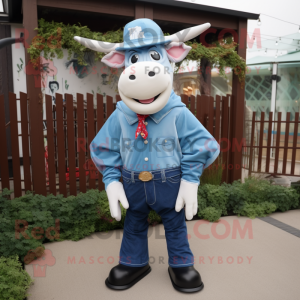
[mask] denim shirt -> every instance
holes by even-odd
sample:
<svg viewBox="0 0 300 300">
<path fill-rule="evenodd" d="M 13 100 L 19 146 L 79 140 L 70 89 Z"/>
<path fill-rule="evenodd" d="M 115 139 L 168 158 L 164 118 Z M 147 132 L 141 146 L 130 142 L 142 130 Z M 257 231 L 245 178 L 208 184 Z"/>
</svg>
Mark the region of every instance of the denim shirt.
<svg viewBox="0 0 300 300">
<path fill-rule="evenodd" d="M 121 167 L 138 172 L 181 167 L 182 179 L 191 182 L 199 184 L 199 179 L 204 169 L 208 167 L 218 156 L 220 152 L 220 146 L 214 138 L 188 109 L 185 104 L 181 102 L 181 98 L 172 91 L 167 104 L 162 110 L 146 118 L 148 135 L 146 141 L 139 135 L 135 140 L 135 133 L 138 123 L 138 119 L 136 113 L 131 110 L 121 100 L 117 104 L 117 108 L 108 119 L 98 133 L 90 145 L 91 157 L 98 170 L 103 174 L 103 181 L 106 189 L 109 184 L 114 181 L 119 181 L 121 174 Z"/>
</svg>

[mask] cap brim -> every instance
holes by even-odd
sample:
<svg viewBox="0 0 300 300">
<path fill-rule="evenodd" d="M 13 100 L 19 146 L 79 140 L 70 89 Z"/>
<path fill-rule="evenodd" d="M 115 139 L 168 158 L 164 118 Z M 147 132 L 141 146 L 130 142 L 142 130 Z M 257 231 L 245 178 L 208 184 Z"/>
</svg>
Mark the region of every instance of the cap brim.
<svg viewBox="0 0 300 300">
<path fill-rule="evenodd" d="M 125 50 L 139 48 L 152 46 L 157 45 L 166 44 L 171 42 L 170 40 L 166 40 L 160 41 L 162 40 L 156 41 L 152 41 L 152 43 L 147 44 L 141 43 L 140 44 L 138 40 L 134 41 L 131 41 L 134 45 L 135 46 L 126 44 L 126 45 L 122 47 L 118 47 L 114 50 L 119 51 L 123 51 Z"/>
</svg>

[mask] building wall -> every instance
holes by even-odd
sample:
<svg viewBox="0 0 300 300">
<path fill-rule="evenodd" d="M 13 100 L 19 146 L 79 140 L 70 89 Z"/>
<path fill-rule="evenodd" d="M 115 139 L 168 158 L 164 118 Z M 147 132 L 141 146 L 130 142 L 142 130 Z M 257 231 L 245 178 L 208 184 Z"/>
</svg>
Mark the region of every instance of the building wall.
<svg viewBox="0 0 300 300">
<path fill-rule="evenodd" d="M 55 92 L 72 94 L 75 100 L 76 98 L 76 93 L 83 93 L 81 94 L 91 93 L 95 95 L 95 100 L 97 93 L 110 96 L 115 97 L 118 92 L 117 88 L 118 84 L 118 79 L 123 69 L 113 69 L 108 67 L 99 61 L 96 62 L 93 53 L 88 53 L 84 56 L 87 62 L 87 66 L 80 66 L 75 56 L 68 57 L 68 50 L 63 50 L 64 55 L 62 59 L 53 58 L 53 61 L 43 58 L 41 67 L 42 71 L 41 76 L 25 68 L 25 50 L 23 45 L 12 45 L 14 91 L 18 96 L 20 92 L 26 92 L 26 72 L 35 77 L 36 84 L 41 86 L 42 92 L 53 96 L 53 104 L 55 104 Z M 12 37 L 19 33 L 18 28 L 22 27 L 18 25 L 16 25 L 11 28 L 12 33 Z"/>
</svg>

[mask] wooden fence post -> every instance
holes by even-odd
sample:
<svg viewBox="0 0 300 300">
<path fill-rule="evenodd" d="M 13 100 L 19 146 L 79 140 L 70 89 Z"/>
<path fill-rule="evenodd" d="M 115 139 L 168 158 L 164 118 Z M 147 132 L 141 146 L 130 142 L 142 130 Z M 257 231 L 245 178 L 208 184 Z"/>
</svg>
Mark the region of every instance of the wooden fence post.
<svg viewBox="0 0 300 300">
<path fill-rule="evenodd" d="M 268 133 L 267 146 L 266 169 L 266 173 L 270 172 L 269 171 L 270 160 L 271 148 L 271 142 L 272 132 L 273 116 L 273 112 L 269 112 Z"/>
<path fill-rule="evenodd" d="M 79 173 L 79 177 L 80 191 L 84 193 L 86 192 L 86 172 L 87 166 L 85 154 L 89 150 L 85 148 L 88 147 L 86 138 L 84 133 L 85 129 L 84 120 L 84 109 L 83 94 L 81 94 L 77 93 L 77 113 L 78 135 L 78 140 L 77 145 L 78 159 Z"/>
<path fill-rule="evenodd" d="M 88 135 L 87 133 L 88 141 L 88 147 L 89 147 L 93 140 L 95 136 L 95 126 L 94 103 L 93 95 L 89 93 L 87 95 L 87 123 Z M 89 166 L 89 188 L 91 189 L 95 189 L 96 187 L 96 183 L 95 179 L 96 175 L 96 168 L 90 157 Z"/>
<path fill-rule="evenodd" d="M 97 134 L 104 124 L 104 108 L 103 99 L 103 95 L 99 94 L 97 94 Z M 98 184 L 98 189 L 101 191 L 105 189 L 104 183 L 103 183 L 102 179 L 103 177 L 101 173 L 99 171 Z M 117 103 L 119 101 L 121 101 L 121 99 L 119 95 L 117 95 L 116 99 Z"/>
<path fill-rule="evenodd" d="M 295 115 L 294 131 L 293 144 L 292 156 L 291 169 L 291 174 L 294 175 L 295 169 L 296 151 L 298 150 L 296 149 L 297 143 L 298 131 L 299 117 L 299 113 L 298 111 Z"/>
<path fill-rule="evenodd" d="M 250 148 L 249 166 L 249 176 L 251 175 L 252 169 L 253 150 L 254 142 L 255 125 L 255 122 L 256 112 L 253 112 L 252 119 L 251 137 Z"/>
<path fill-rule="evenodd" d="M 213 137 L 214 133 L 214 114 L 215 116 L 214 109 L 214 98 L 212 96 L 208 96 L 207 98 L 208 114 L 208 118 L 207 129 Z"/>
<path fill-rule="evenodd" d="M 7 142 L 6 133 L 5 114 L 5 110 L 4 95 L 0 95 L 0 138 L 1 142 L 0 153 L 0 162 L 1 180 L 1 184 L 2 190 L 5 188 L 10 189 L 9 176 L 9 170 L 7 156 Z"/>
<path fill-rule="evenodd" d="M 261 112 L 260 129 L 259 146 L 258 164 L 258 172 L 261 172 L 262 157 L 263 149 L 263 137 L 264 125 L 265 113 L 263 112 Z"/>
<path fill-rule="evenodd" d="M 67 196 L 66 181 L 66 158 L 65 143 L 64 124 L 63 109 L 64 111 L 63 103 L 63 99 L 61 94 L 56 93 L 55 98 L 56 96 L 56 116 L 57 138 L 57 143 L 58 161 L 59 183 L 59 190 L 60 194 L 63 194 L 66 198 Z"/>
<path fill-rule="evenodd" d="M 182 94 L 181 97 L 181 101 L 185 104 L 187 108 L 189 108 L 188 105 L 189 107 L 188 102 L 188 95 Z"/>
<path fill-rule="evenodd" d="M 245 97 L 245 81 L 240 83 L 238 76 L 233 71 L 232 95 L 230 101 L 231 114 L 230 121 L 231 130 L 230 128 L 231 137 L 230 140 L 233 141 L 233 139 L 239 143 L 243 143 L 243 131 L 244 119 Z M 230 151 L 230 155 L 229 164 L 233 166 L 229 173 L 230 175 L 229 181 L 232 182 L 236 180 L 241 179 L 242 175 L 242 151 L 236 151 L 232 149 L 234 151 Z M 238 29 L 238 41 L 239 45 L 237 49 L 237 54 L 246 60 L 246 40 L 244 36 L 244 32 L 247 32 L 247 19 L 243 18 L 239 18 L 237 21 Z M 245 70 L 241 70 L 237 68 L 235 71 L 238 73 L 241 72 L 245 72 Z"/>
<path fill-rule="evenodd" d="M 33 187 L 34 191 L 38 194 L 46 195 L 45 159 L 44 155 L 45 151 L 44 147 L 43 124 L 43 100 L 41 90 L 41 77 L 38 73 L 36 76 L 27 74 L 26 77 L 30 111 L 30 131 L 31 153 L 32 175 Z M 30 44 L 32 40 L 37 34 L 35 28 L 38 27 L 37 4 L 37 0 L 26 0 L 26 6 L 23 0 L 23 25 L 28 36 L 26 43 Z M 30 56 L 25 49 L 25 59 L 26 63 L 25 70 L 32 68 L 30 58 Z M 38 64 L 38 69 L 41 67 Z"/>
<path fill-rule="evenodd" d="M 52 97 L 50 95 L 46 95 L 46 108 L 47 130 L 47 135 L 48 157 L 48 163 L 49 185 L 49 192 L 53 194 L 54 195 L 56 195 L 56 178 L 55 157 L 55 149 L 54 136 L 53 115 L 52 107 L 53 107 L 52 101 Z"/>
<path fill-rule="evenodd" d="M 10 92 L 9 95 L 10 120 L 11 133 L 12 155 L 13 170 L 14 194 L 15 197 L 19 197 L 22 195 L 21 186 L 20 162 L 19 147 L 18 127 L 17 116 L 17 109 L 16 96 L 15 94 Z"/>
<path fill-rule="evenodd" d="M 287 157 L 288 153 L 288 148 L 287 150 L 289 137 L 290 119 L 290 112 L 287 112 L 286 119 L 286 127 L 285 136 L 284 147 L 283 162 L 283 166 L 282 173 L 285 174 L 286 172 Z"/>
<path fill-rule="evenodd" d="M 191 99 L 190 104 L 190 110 L 193 114 L 194 116 L 195 114 L 195 96 L 191 95 L 190 98 Z"/>
<path fill-rule="evenodd" d="M 228 116 L 229 112 L 228 101 L 228 97 L 222 97 L 222 118 L 221 135 L 220 144 L 221 150 L 221 154 L 223 151 L 222 158 L 222 170 L 223 168 L 222 182 L 226 182 L 227 183 L 229 182 L 228 175 L 228 159 L 230 146 L 229 135 L 229 120 Z M 225 142 L 227 144 L 227 148 L 225 148 L 225 149 L 221 147 L 221 142 Z"/>
<path fill-rule="evenodd" d="M 219 143 L 220 135 L 220 126 L 221 106 L 220 107 L 221 102 L 221 98 L 218 94 L 216 97 L 216 105 L 215 122 L 215 127 L 214 136 L 218 143 Z"/>
<path fill-rule="evenodd" d="M 29 126 L 28 121 L 28 105 L 27 94 L 21 92 L 20 94 L 20 98 L 21 120 L 21 125 L 22 139 L 23 161 L 24 177 L 24 181 L 25 193 L 26 191 L 30 191 L 32 190 L 31 185 L 31 181 L 30 160 L 30 156 L 29 135 L 28 130 Z"/>
<path fill-rule="evenodd" d="M 276 140 L 276 146 L 275 159 L 274 170 L 274 174 L 277 174 L 278 170 L 278 164 L 279 156 L 280 144 L 281 126 L 281 122 L 282 112 L 278 112 L 278 117 L 277 126 L 276 131 L 277 129 Z"/>
<path fill-rule="evenodd" d="M 76 171 L 75 150 L 75 142 L 74 117 L 73 96 L 70 94 L 65 94 L 67 113 L 67 127 L 68 157 L 69 177 L 70 195 L 74 195 L 75 196 L 77 195 L 76 178 Z"/>
</svg>

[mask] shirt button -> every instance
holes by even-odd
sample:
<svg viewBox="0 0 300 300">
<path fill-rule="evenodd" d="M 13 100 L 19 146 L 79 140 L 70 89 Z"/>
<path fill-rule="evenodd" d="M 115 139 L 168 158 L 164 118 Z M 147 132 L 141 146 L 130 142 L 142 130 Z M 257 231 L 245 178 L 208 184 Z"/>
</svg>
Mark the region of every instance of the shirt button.
<svg viewBox="0 0 300 300">
<path fill-rule="evenodd" d="M 148 161 L 148 159 L 149 158 L 145 157 L 145 161 Z"/>
<path fill-rule="evenodd" d="M 146 140 L 143 142 L 146 144 L 148 144 L 148 141 Z"/>
</svg>

